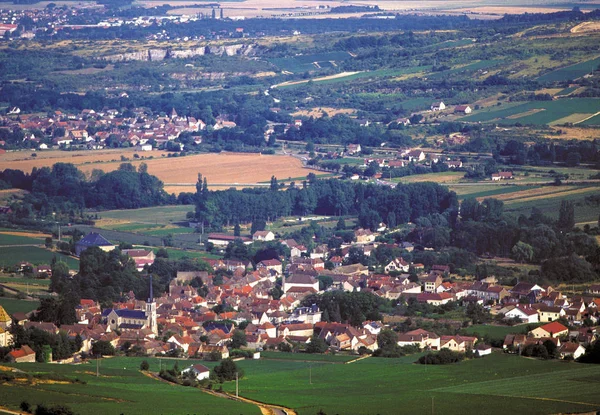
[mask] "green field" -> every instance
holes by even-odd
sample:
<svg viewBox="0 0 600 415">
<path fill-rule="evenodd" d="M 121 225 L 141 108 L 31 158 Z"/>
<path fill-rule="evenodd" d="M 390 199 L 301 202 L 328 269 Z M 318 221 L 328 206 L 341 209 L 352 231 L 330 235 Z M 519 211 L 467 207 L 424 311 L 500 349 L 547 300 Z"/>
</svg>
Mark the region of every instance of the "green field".
<svg viewBox="0 0 600 415">
<path fill-rule="evenodd" d="M 182 250 L 178 249 L 166 248 L 169 255 L 169 259 L 181 259 L 185 257 L 192 259 L 217 259 L 221 258 L 221 256 L 213 254 L 203 251 L 194 251 Z"/>
<path fill-rule="evenodd" d="M 442 79 L 451 76 L 461 75 L 465 75 L 472 72 L 477 70 L 490 68 L 497 65 L 503 61 L 499 60 L 483 60 L 481 61 L 475 62 L 467 65 L 439 72 L 433 73 L 427 77 L 430 79 Z"/>
<path fill-rule="evenodd" d="M 272 360 L 298 361 L 315 362 L 344 363 L 358 358 L 360 356 L 352 355 L 329 355 L 317 354 L 295 353 L 272 352 L 266 351 L 261 352 L 261 357 L 265 359 Z"/>
<path fill-rule="evenodd" d="M 537 78 L 538 82 L 552 82 L 573 80 L 583 76 L 597 69 L 600 64 L 600 56 L 599 58 L 578 63 L 579 64 L 572 65 L 547 73 Z"/>
<path fill-rule="evenodd" d="M 413 364 L 418 355 L 395 359 L 368 358 L 351 364 L 282 360 L 246 360 L 237 363 L 246 373 L 239 383 L 239 395 L 263 402 L 291 407 L 300 415 L 314 414 L 320 410 L 329 414 L 412 414 L 422 412 L 430 413 L 433 401 L 436 414 L 490 414 L 523 413 L 530 414 L 569 413 L 599 410 L 600 404 L 596 379 L 600 379 L 600 365 L 593 365 L 529 359 L 511 355 L 496 353 L 480 359 L 469 360 L 458 364 L 433 366 Z M 137 371 L 143 358 L 118 358 L 101 360 L 99 378 L 95 377 L 95 362 L 80 365 L 16 364 L 19 369 L 29 372 L 53 372 L 82 380 L 88 384 L 39 384 L 28 386 L 13 385 L 0 388 L 0 405 L 16 409 L 23 399 L 31 403 L 66 404 L 79 413 L 92 414 L 118 413 L 135 414 L 149 413 L 242 414 L 259 414 L 258 407 L 210 396 L 196 389 L 158 382 Z M 146 358 L 152 371 L 158 371 L 159 358 Z M 227 382 L 223 387 L 225 391 L 235 392 L 235 382 Z M 178 360 L 180 370 L 197 362 Z M 171 368 L 175 362 L 170 359 L 162 359 L 162 365 Z M 201 362 L 209 367 L 215 367 L 213 362 Z"/>
<path fill-rule="evenodd" d="M 21 300 L 12 298 L 0 297 L 0 305 L 10 314 L 17 312 L 23 312 L 27 313 L 33 310 L 37 309 L 40 303 L 37 301 Z"/>
<path fill-rule="evenodd" d="M 351 58 L 351 55 L 346 52 L 336 51 L 338 52 L 328 52 L 306 55 L 300 55 L 292 57 L 280 58 L 275 58 L 268 60 L 282 71 L 287 71 L 295 73 L 319 70 L 320 68 L 315 65 L 315 61 L 322 69 L 330 69 L 335 67 L 331 62 L 346 60 Z"/>
<path fill-rule="evenodd" d="M 562 90 L 555 94 L 556 95 L 558 96 L 563 95 L 567 95 L 573 92 L 578 89 L 579 89 L 579 86 L 575 86 L 571 87 L 568 87 Z"/>
<path fill-rule="evenodd" d="M 459 195 L 459 199 L 472 198 L 492 197 L 503 194 L 507 194 L 530 189 L 535 189 L 542 186 L 511 185 L 497 185 L 493 186 L 489 186 L 494 188 L 488 188 L 488 186 L 455 186 L 461 189 L 457 192 L 456 188 L 451 188 Z"/>
<path fill-rule="evenodd" d="M 68 406 L 78 413 L 91 415 L 118 414 L 224 414 L 261 414 L 257 406 L 212 396 L 194 388 L 173 385 L 147 377 L 138 370 L 142 359 L 130 358 L 102 359 L 100 366 L 101 377 L 95 377 L 95 362 L 75 366 L 31 363 L 14 365 L 27 372 L 55 372 L 72 378 L 78 378 L 88 384 L 59 384 L 13 385 L 0 387 L 0 405 L 16 409 L 22 400 L 26 400 L 32 404 L 43 403 L 48 405 L 61 404 Z M 151 370 L 158 371 L 158 358 L 147 358 L 151 366 Z M 180 370 L 197 361 L 179 361 Z M 172 367 L 174 362 L 163 358 L 163 366 Z"/>
<path fill-rule="evenodd" d="M 370 358 L 350 364 L 335 365 L 304 362 L 244 361 L 239 363 L 246 373 L 239 385 L 241 395 L 252 399 L 291 407 L 301 415 L 314 414 L 321 409 L 326 413 L 343 414 L 413 414 L 423 412 L 430 413 L 432 398 L 435 402 L 435 414 L 499 414 L 514 413 L 543 414 L 600 409 L 600 397 L 597 393 L 597 382 L 585 382 L 590 376 L 600 376 L 600 365 L 585 365 L 552 361 L 538 361 L 510 355 L 495 354 L 453 365 L 425 366 L 412 364 L 418 356 L 410 356 L 399 359 L 384 359 Z M 229 383 L 223 388 L 231 392 L 235 390 L 235 384 Z"/>
<path fill-rule="evenodd" d="M 0 246 L 15 245 L 44 245 L 44 238 L 34 238 L 26 236 L 14 235 L 9 235 L 0 233 Z"/>
<path fill-rule="evenodd" d="M 578 124 L 578 125 L 585 126 L 599 126 L 600 124 L 600 114 L 598 114 L 593 117 Z"/>
<path fill-rule="evenodd" d="M 486 122 L 495 120 L 501 124 L 517 124 L 515 123 L 527 124 L 544 125 L 576 113 L 586 113 L 593 114 L 600 111 L 600 101 L 595 98 L 566 98 L 553 101 L 538 101 L 528 102 L 518 105 L 493 111 L 480 113 L 461 118 L 460 121 L 475 122 Z M 531 111 L 537 111 L 539 112 L 529 113 Z"/>
<path fill-rule="evenodd" d="M 53 252 L 40 247 L 27 247 L 4 247 L 0 248 L 0 267 L 12 266 L 21 261 L 27 261 L 34 265 L 50 264 L 51 260 L 55 257 L 59 260 L 65 261 L 70 269 L 79 269 L 79 260 L 57 252 Z"/>
<path fill-rule="evenodd" d="M 478 325 L 474 325 L 464 329 L 464 332 L 469 335 L 477 334 L 480 339 L 487 335 L 493 340 L 503 340 L 507 334 L 525 334 L 529 331 L 531 327 L 535 327 L 541 324 L 535 324 L 525 324 L 513 326 L 502 326 L 486 325 L 482 324 Z"/>
<path fill-rule="evenodd" d="M 102 219 L 106 219 L 127 220 L 131 222 L 142 224 L 152 224 L 156 225 L 163 224 L 167 224 L 178 221 L 185 221 L 187 212 L 194 210 L 194 207 L 190 205 L 176 205 L 174 206 L 165 206 L 127 210 L 113 210 L 101 212 L 99 215 Z"/>
<path fill-rule="evenodd" d="M 585 203 L 585 196 L 600 192 L 600 188 L 580 193 L 561 195 L 562 192 L 556 194 L 556 198 L 551 195 L 545 197 L 527 201 L 521 201 L 517 199 L 509 201 L 505 201 L 504 208 L 505 212 L 513 214 L 516 216 L 523 214 L 527 216 L 531 213 L 532 208 L 536 208 L 542 211 L 546 215 L 553 218 L 558 218 L 558 214 L 560 205 L 562 200 L 572 201 L 575 205 L 575 219 L 576 223 L 584 223 L 598 220 L 598 207 L 591 205 Z"/>
</svg>

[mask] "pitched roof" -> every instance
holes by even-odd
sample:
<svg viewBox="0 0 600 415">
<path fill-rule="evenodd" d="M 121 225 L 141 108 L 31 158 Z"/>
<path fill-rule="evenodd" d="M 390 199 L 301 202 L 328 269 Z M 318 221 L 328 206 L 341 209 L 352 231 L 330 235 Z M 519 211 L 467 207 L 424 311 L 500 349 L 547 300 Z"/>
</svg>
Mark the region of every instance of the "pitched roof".
<svg viewBox="0 0 600 415">
<path fill-rule="evenodd" d="M 546 332 L 554 334 L 559 333 L 564 331 L 568 331 L 568 328 L 563 325 L 560 323 L 555 321 L 542 326 L 540 328 L 546 331 Z"/>
<path fill-rule="evenodd" d="M 11 321 L 11 317 L 10 316 L 2 306 L 0 304 L 0 322 L 4 323 L 7 322 Z"/>
<path fill-rule="evenodd" d="M 108 240 L 101 235 L 95 232 L 91 232 L 83 238 L 77 243 L 78 245 L 89 246 L 114 246 Z"/>
</svg>

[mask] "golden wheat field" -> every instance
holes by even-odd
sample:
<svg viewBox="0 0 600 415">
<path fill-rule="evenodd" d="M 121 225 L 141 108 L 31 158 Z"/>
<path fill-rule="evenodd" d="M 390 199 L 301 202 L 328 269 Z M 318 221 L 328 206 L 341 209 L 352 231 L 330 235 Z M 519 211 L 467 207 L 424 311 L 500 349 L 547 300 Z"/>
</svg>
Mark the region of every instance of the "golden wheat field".
<svg viewBox="0 0 600 415">
<path fill-rule="evenodd" d="M 280 180 L 292 179 L 299 181 L 311 172 L 318 174 L 323 173 L 303 167 L 301 160 L 288 155 L 263 155 L 255 153 L 236 153 L 202 154 L 183 157 L 167 157 L 165 152 L 138 153 L 143 159 L 133 157 L 134 151 L 114 150 L 93 152 L 63 152 L 57 151 L 40 153 L 34 158 L 28 153 L 8 153 L 0 156 L 0 162 L 4 168 L 17 169 L 29 172 L 35 167 L 51 166 L 58 162 L 73 163 L 89 177 L 95 168 L 108 172 L 117 170 L 122 162 L 121 156 L 127 157 L 126 161 L 137 167 L 142 163 L 147 163 L 149 173 L 154 175 L 164 182 L 167 188 L 177 193 L 184 191 L 195 191 L 194 186 L 184 186 L 195 184 L 199 173 L 206 177 L 210 185 L 222 185 L 224 189 L 231 186 L 268 182 L 273 175 Z M 148 158 L 151 154 L 153 158 Z"/>
</svg>

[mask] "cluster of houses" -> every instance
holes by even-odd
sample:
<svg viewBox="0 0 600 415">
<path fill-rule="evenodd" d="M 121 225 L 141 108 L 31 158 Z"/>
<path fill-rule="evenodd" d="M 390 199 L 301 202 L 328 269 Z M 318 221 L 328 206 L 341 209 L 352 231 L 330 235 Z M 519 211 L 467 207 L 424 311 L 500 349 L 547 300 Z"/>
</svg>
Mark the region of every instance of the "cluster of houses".
<svg viewBox="0 0 600 415">
<path fill-rule="evenodd" d="M 0 117 L 1 128 L 11 131 L 22 129 L 25 133 L 24 141 L 29 142 L 30 146 L 42 150 L 51 148 L 70 147 L 86 149 L 99 149 L 107 147 L 124 146 L 133 147 L 141 151 L 150 151 L 156 148 L 162 148 L 169 142 L 176 140 L 184 132 L 196 133 L 205 129 L 206 125 L 202 120 L 189 116 L 181 116 L 173 109 L 169 115 L 151 115 L 143 108 L 133 109 L 130 114 L 122 114 L 119 110 L 106 108 L 100 111 L 85 109 L 78 114 L 67 114 L 60 111 L 45 115 L 33 114 L 21 114 L 18 107 L 10 109 L 11 113 L 4 117 Z M 216 130 L 226 128 L 232 128 L 237 125 L 224 116 L 217 118 L 212 128 Z M 198 135 L 193 143 L 199 144 L 203 141 Z M 0 140 L 0 148 L 6 144 Z M 90 134 L 91 129 L 95 130 L 95 134 Z"/>
<path fill-rule="evenodd" d="M 242 324 L 248 347 L 259 350 L 278 347 L 282 344 L 308 344 L 313 336 L 321 337 L 332 350 L 355 352 L 362 348 L 373 351 L 377 349 L 377 336 L 384 325 L 377 321 L 366 321 L 358 326 L 324 321 L 322 311 L 315 305 L 307 307 L 301 301 L 308 295 L 330 290 L 371 293 L 382 298 L 440 306 L 455 300 L 463 305 L 478 304 L 508 324 L 545 322 L 549 324 L 532 330 L 529 336 L 508 338 L 505 347 L 517 350 L 531 342 L 542 342 L 549 338 L 555 339 L 563 357 L 570 354 L 577 358 L 583 349 L 572 344 L 584 345 L 595 340 L 595 331 L 589 332 L 588 326 L 596 326 L 599 316 L 600 298 L 593 296 L 594 289 L 600 293 L 600 287 L 592 287 L 589 294 L 569 298 L 551 287 L 522 282 L 512 287 L 500 285 L 493 276 L 481 281 L 454 281 L 449 278 L 451 271 L 449 265 L 434 265 L 426 272 L 423 264 L 411 263 L 400 256 L 381 266 L 378 273 L 361 264 L 348 264 L 350 248 L 358 248 L 368 257 L 379 244 L 375 240 L 376 234 L 368 230 L 360 229 L 354 231 L 354 242 L 342 246 L 341 251 L 331 250 L 325 245 L 318 245 L 311 250 L 292 239 L 279 240 L 290 249 L 290 257 L 264 260 L 254 265 L 248 261 L 217 259 L 206 260 L 214 270 L 227 270 L 222 284 L 215 284 L 212 275 L 206 272 L 179 272 L 165 292 L 142 301 L 136 300 L 133 292 L 124 296 L 125 300 L 106 310 L 90 299 L 82 299 L 76 310 L 78 324 L 58 327 L 50 323 L 29 322 L 26 315 L 12 316 L 21 324 L 55 333 L 62 329 L 70 336 L 80 336 L 83 340 L 82 352 L 89 352 L 94 341 L 103 340 L 118 348 L 128 344 L 146 354 L 170 354 L 199 357 L 228 356 L 235 324 Z M 417 345 L 423 349 L 438 350 L 445 348 L 457 351 L 474 350 L 481 355 L 489 353 L 489 347 L 477 343 L 477 338 L 469 336 L 444 336 L 418 329 L 397 335 L 399 345 Z M 142 269 L 154 259 L 148 250 L 134 249 L 125 251 Z M 274 232 L 256 231 L 245 243 L 276 240 Z M 8 343 L 6 325 L 10 318 L 0 312 L 0 342 Z M 100 235 L 91 234 L 82 239 L 88 247 L 96 243 L 109 249 Z M 209 234 L 209 240 L 224 244 L 232 241 L 229 235 Z M 388 246 L 410 252 L 415 248 L 408 242 Z M 566 322 L 572 327 L 582 328 L 572 333 L 560 322 Z M 322 276 L 327 276 L 328 284 L 322 284 Z M 281 296 L 272 295 L 278 286 Z M 203 288 L 202 295 L 197 291 L 200 284 Z M 565 341 L 565 335 L 571 336 L 571 341 Z M 325 269 L 325 261 L 333 265 Z"/>
</svg>

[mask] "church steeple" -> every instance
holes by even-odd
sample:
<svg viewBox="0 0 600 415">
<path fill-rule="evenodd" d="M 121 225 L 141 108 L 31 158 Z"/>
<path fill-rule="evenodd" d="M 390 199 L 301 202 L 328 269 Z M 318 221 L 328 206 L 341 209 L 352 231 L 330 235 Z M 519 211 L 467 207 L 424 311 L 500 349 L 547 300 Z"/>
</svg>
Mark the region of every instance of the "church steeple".
<svg viewBox="0 0 600 415">
<path fill-rule="evenodd" d="M 149 282 L 150 286 L 149 287 L 149 295 L 148 299 L 146 303 L 146 308 L 147 328 L 150 328 L 154 334 L 158 334 L 157 318 L 156 307 L 156 302 L 154 301 L 153 294 L 152 275 L 150 275 Z"/>
<path fill-rule="evenodd" d="M 153 301 L 153 290 L 152 279 L 152 275 L 150 275 L 149 280 L 149 284 L 150 284 L 149 288 L 149 292 L 148 303 L 152 303 Z"/>
</svg>

